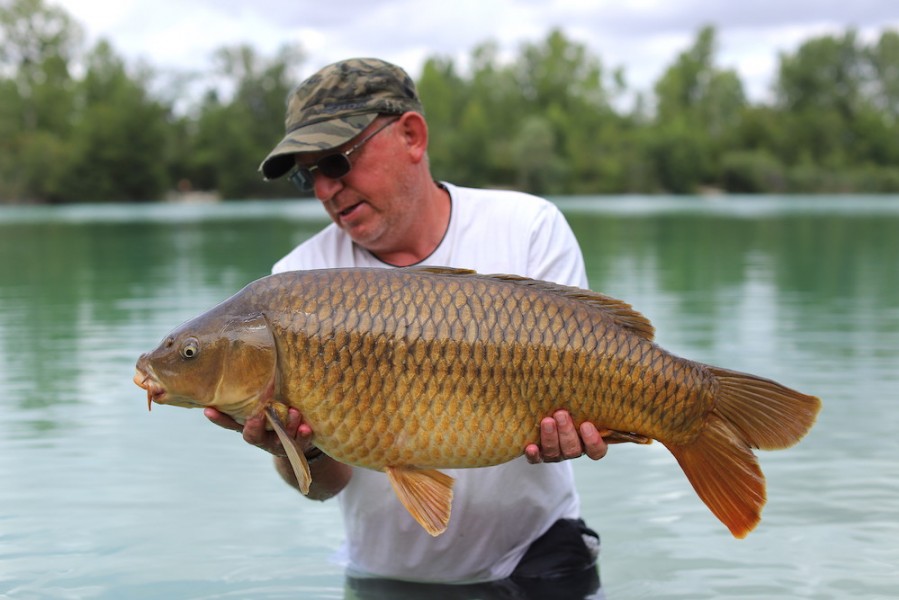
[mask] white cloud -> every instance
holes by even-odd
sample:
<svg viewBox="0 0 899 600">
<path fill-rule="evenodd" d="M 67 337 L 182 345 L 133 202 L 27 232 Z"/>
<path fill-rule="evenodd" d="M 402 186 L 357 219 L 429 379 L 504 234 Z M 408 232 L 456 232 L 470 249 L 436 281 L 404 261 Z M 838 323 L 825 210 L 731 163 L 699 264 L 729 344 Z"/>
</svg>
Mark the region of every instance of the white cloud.
<svg viewBox="0 0 899 600">
<path fill-rule="evenodd" d="M 213 51 L 223 46 L 246 43 L 269 55 L 286 43 L 299 43 L 308 57 L 300 72 L 305 75 L 330 62 L 351 56 L 378 56 L 400 64 L 416 75 L 426 56 L 447 55 L 463 65 L 475 45 L 495 40 L 508 56 L 515 53 L 523 42 L 538 42 L 554 27 L 562 28 L 569 37 L 585 45 L 609 68 L 624 67 L 630 86 L 647 91 L 677 55 L 690 45 L 701 27 L 708 24 L 717 27 L 720 65 L 737 69 L 753 98 L 763 97 L 773 80 L 779 52 L 789 52 L 814 34 L 841 32 L 851 25 L 869 37 L 890 26 L 899 29 L 899 9 L 885 0 L 757 0 L 751 4 L 700 0 L 458 0 L 344 0 L 339 3 L 271 0 L 123 0 L 111 4 L 103 0 L 57 0 L 88 32 L 91 41 L 103 35 L 128 59 L 141 59 L 162 68 L 207 69 Z"/>
</svg>

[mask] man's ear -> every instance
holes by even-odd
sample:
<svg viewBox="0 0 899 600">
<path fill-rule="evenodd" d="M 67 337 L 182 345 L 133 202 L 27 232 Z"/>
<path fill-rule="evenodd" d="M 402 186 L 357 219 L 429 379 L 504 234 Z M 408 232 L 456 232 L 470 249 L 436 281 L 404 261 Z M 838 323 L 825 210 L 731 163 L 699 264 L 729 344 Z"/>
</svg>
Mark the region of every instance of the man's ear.
<svg viewBox="0 0 899 600">
<path fill-rule="evenodd" d="M 416 163 L 420 162 L 426 155 L 428 143 L 428 127 L 425 118 L 419 113 L 410 111 L 403 114 L 396 126 L 399 128 L 412 159 Z"/>
</svg>

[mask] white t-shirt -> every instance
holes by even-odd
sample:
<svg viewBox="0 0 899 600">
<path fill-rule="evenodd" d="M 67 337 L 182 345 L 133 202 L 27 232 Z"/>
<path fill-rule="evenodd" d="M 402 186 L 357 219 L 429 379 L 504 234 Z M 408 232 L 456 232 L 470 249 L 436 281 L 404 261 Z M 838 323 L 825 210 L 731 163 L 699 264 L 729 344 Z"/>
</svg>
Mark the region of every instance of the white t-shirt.
<svg viewBox="0 0 899 600">
<path fill-rule="evenodd" d="M 432 538 L 403 508 L 383 473 L 355 467 L 350 483 L 338 495 L 346 530 L 345 558 L 351 574 L 430 582 L 474 582 L 508 578 L 530 544 L 560 518 L 578 518 L 579 504 L 570 463 L 531 465 L 522 457 L 502 465 L 476 469 L 444 469 L 456 479 L 450 522 L 445 534 Z M 576 239 L 560 211 L 545 199 L 517 192 L 472 189 L 443 184 L 453 199 L 449 229 L 437 249 L 419 264 L 474 269 L 481 273 L 509 273 L 587 288 L 583 258 Z M 332 224 L 288 254 L 273 267 L 273 272 L 340 267 L 391 267 L 354 243 L 344 231 Z"/>
</svg>

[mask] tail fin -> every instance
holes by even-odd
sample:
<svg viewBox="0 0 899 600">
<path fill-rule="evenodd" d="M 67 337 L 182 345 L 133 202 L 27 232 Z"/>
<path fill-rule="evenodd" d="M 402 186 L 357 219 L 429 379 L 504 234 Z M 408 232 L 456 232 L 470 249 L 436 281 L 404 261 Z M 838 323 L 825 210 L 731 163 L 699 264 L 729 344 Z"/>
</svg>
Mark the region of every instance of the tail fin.
<svg viewBox="0 0 899 600">
<path fill-rule="evenodd" d="M 715 367 L 708 367 L 719 383 L 716 411 L 739 431 L 744 441 L 754 448 L 766 450 L 784 449 L 796 444 L 811 428 L 821 407 L 821 401 L 816 397 L 803 394 L 770 380 L 743 373 Z"/>
<path fill-rule="evenodd" d="M 716 404 L 697 440 L 686 446 L 666 445 L 675 457 L 701 499 L 728 528 L 735 537 L 744 538 L 758 523 L 766 500 L 765 479 L 751 448 L 782 449 L 797 443 L 811 428 L 820 409 L 820 399 L 800 393 L 767 379 L 714 367 L 708 367 L 719 381 Z"/>
</svg>

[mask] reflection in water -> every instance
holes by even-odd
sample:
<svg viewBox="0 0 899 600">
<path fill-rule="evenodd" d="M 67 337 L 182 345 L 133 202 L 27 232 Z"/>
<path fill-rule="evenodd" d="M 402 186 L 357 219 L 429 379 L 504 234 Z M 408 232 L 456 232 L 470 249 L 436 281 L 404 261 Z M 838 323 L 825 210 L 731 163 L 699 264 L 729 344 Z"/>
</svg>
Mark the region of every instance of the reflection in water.
<svg viewBox="0 0 899 600">
<path fill-rule="evenodd" d="M 434 585 L 379 579 L 369 579 L 346 577 L 345 600 L 546 600 L 602 600 L 604 595 L 600 587 L 598 569 L 588 569 L 582 576 L 555 580 L 534 580 L 530 581 L 509 579 L 479 584 L 459 585 Z"/>
</svg>

